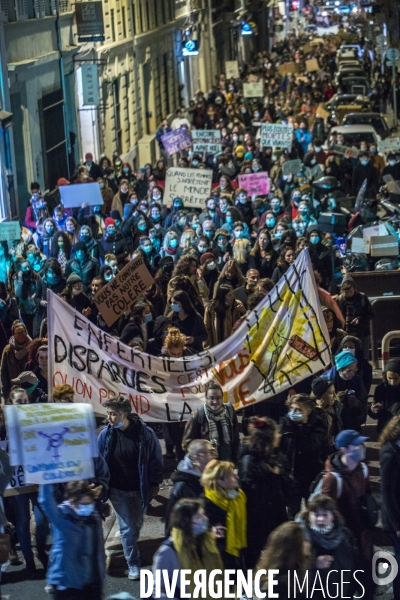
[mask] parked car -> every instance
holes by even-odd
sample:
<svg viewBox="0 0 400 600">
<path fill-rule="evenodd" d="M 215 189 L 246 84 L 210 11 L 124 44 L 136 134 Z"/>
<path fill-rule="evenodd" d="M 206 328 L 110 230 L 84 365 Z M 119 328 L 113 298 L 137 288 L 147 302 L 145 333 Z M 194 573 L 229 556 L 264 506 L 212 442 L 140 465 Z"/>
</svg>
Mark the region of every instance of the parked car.
<svg viewBox="0 0 400 600">
<path fill-rule="evenodd" d="M 342 125 L 371 125 L 383 140 L 390 136 L 390 130 L 384 116 L 378 113 L 374 112 L 361 112 L 354 113 L 352 112 L 345 115 L 342 121 Z"/>
<path fill-rule="evenodd" d="M 334 81 L 335 85 L 338 87 L 342 86 L 343 82 L 345 78 L 352 78 L 367 77 L 361 67 L 350 67 L 346 68 L 344 67 L 336 73 Z"/>
<path fill-rule="evenodd" d="M 340 92 L 345 93 L 351 94 L 352 93 L 363 95 L 368 95 L 370 92 L 370 85 L 368 79 L 364 76 L 355 75 L 357 76 L 345 77 L 340 81 Z"/>
<path fill-rule="evenodd" d="M 333 127 L 330 132 L 330 135 L 335 132 L 343 135 L 346 146 L 352 147 L 353 146 L 358 147 L 363 140 L 369 145 L 372 143 L 378 144 L 382 139 L 380 135 L 375 130 L 371 125 L 344 125 Z"/>
<path fill-rule="evenodd" d="M 329 101 L 324 104 L 324 109 L 329 112 L 337 109 L 345 105 L 362 105 L 365 109 L 370 111 L 371 107 L 368 97 L 356 94 L 350 94 L 336 93 Z"/>
</svg>

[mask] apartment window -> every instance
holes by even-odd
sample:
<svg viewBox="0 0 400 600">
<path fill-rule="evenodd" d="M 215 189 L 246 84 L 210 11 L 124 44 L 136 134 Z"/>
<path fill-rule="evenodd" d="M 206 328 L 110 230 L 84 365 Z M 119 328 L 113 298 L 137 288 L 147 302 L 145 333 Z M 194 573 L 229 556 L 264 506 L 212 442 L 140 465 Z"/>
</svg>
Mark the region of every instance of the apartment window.
<svg viewBox="0 0 400 600">
<path fill-rule="evenodd" d="M 113 42 L 116 41 L 115 28 L 115 13 L 114 9 L 110 9 L 111 28 L 111 39 Z"/>
<path fill-rule="evenodd" d="M 132 3 L 132 21 L 133 35 L 135 36 L 137 32 L 136 29 L 136 8 L 134 0 Z"/>
<path fill-rule="evenodd" d="M 151 30 L 152 26 L 151 28 L 150 13 L 149 0 L 146 0 L 146 14 L 147 26 L 147 30 Z"/>
<path fill-rule="evenodd" d="M 122 26 L 123 38 L 125 39 L 127 38 L 126 21 L 126 10 L 124 5 L 122 8 Z"/>
<path fill-rule="evenodd" d="M 143 21 L 143 13 L 142 0 L 139 0 L 139 16 L 140 22 L 139 33 L 143 33 L 144 32 Z"/>
<path fill-rule="evenodd" d="M 165 2 L 165 0 L 162 0 L 161 4 L 162 14 L 162 23 L 165 24 L 166 22 Z"/>
</svg>

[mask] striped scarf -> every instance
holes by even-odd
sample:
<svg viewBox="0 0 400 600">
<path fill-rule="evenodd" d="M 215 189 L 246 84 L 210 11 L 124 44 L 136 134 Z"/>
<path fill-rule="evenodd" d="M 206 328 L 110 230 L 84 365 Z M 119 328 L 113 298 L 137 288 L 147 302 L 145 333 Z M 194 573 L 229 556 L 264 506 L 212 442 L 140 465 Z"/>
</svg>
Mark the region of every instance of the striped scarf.
<svg viewBox="0 0 400 600">
<path fill-rule="evenodd" d="M 210 441 L 215 440 L 219 441 L 219 436 L 217 427 L 216 422 L 220 422 L 221 424 L 223 435 L 223 442 L 230 445 L 231 439 L 228 423 L 228 419 L 230 423 L 230 420 L 227 409 L 224 405 L 217 411 L 213 411 L 206 405 L 204 406 L 205 414 L 209 427 L 209 437 Z"/>
</svg>

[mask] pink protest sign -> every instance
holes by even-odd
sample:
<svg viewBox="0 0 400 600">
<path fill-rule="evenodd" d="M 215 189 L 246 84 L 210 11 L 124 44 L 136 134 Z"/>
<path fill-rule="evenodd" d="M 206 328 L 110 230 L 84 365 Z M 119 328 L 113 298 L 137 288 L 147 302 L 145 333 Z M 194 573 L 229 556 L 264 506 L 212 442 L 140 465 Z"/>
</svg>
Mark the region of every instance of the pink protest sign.
<svg viewBox="0 0 400 600">
<path fill-rule="evenodd" d="M 256 173 L 241 175 L 240 174 L 238 178 L 239 182 L 239 187 L 243 188 L 247 190 L 249 196 L 258 195 L 268 195 L 270 190 L 269 185 L 269 180 L 267 172 L 262 172 L 260 173 Z"/>
</svg>

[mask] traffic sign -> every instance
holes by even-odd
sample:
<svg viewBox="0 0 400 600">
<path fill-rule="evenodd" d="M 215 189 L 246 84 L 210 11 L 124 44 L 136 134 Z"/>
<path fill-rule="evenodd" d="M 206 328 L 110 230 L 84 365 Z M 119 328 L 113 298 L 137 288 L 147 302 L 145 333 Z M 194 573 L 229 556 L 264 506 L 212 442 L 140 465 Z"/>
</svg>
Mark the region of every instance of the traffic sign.
<svg viewBox="0 0 400 600">
<path fill-rule="evenodd" d="M 399 57 L 399 50 L 396 48 L 390 48 L 386 51 L 386 55 L 387 59 L 394 61 L 397 61 Z"/>
</svg>

